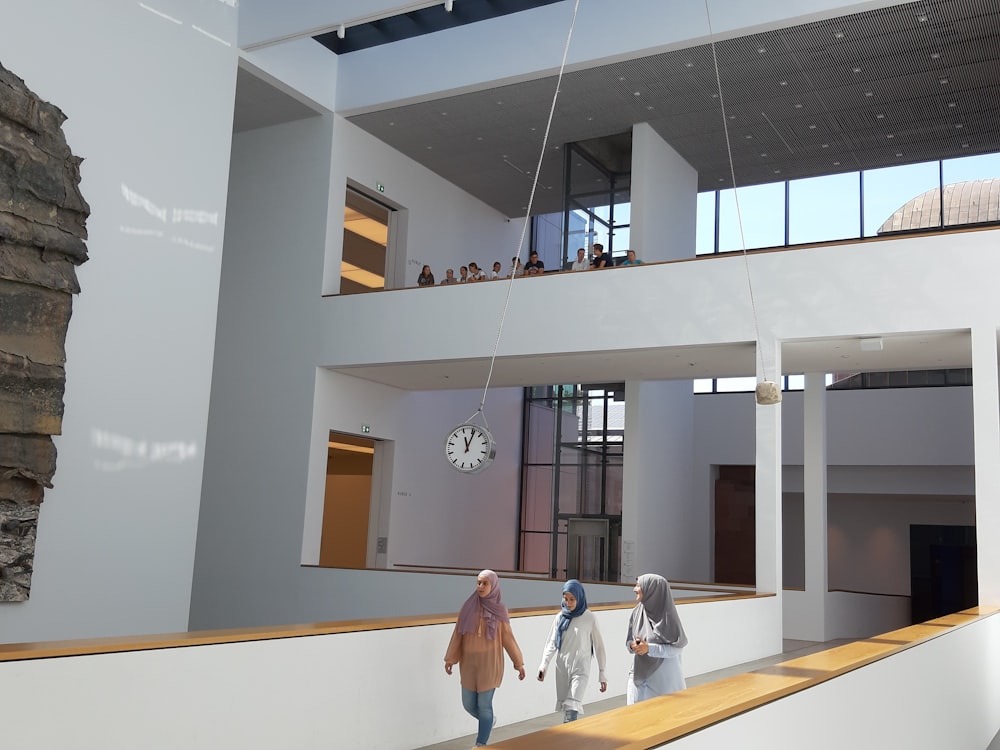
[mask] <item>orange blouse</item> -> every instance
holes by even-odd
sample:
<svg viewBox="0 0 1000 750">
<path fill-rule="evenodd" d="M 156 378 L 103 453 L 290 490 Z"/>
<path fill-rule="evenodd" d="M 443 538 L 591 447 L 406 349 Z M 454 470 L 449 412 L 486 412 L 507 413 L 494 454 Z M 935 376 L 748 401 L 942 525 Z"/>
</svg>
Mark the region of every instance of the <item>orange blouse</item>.
<svg viewBox="0 0 1000 750">
<path fill-rule="evenodd" d="M 476 632 L 472 633 L 459 634 L 457 623 L 444 658 L 446 663 L 459 664 L 462 687 L 475 692 L 482 692 L 499 687 L 503 676 L 503 651 L 505 650 L 511 659 L 516 670 L 524 666 L 523 655 L 515 639 L 509 622 L 497 622 L 497 636 L 494 640 L 487 639 L 484 619 L 481 615 Z"/>
</svg>

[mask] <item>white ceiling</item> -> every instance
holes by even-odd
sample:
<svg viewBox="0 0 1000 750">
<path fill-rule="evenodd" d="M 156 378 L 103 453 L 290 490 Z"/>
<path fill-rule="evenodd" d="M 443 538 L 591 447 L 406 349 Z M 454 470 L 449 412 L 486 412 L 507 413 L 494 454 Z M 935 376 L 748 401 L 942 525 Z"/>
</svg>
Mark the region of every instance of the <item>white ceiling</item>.
<svg viewBox="0 0 1000 750">
<path fill-rule="evenodd" d="M 663 380 L 750 376 L 755 375 L 755 349 L 752 341 L 732 345 L 609 351 L 598 354 L 591 353 L 497 358 L 490 387 L 513 387 L 567 383 L 603 383 L 630 380 Z M 968 331 L 881 336 L 882 351 L 863 351 L 858 337 L 819 340 L 786 342 L 782 350 L 783 374 L 838 373 L 965 368 L 971 367 L 971 343 Z M 490 363 L 488 358 L 458 361 L 426 361 L 366 366 L 331 368 L 336 371 L 406 390 L 424 390 L 481 388 L 485 385 Z"/>
</svg>

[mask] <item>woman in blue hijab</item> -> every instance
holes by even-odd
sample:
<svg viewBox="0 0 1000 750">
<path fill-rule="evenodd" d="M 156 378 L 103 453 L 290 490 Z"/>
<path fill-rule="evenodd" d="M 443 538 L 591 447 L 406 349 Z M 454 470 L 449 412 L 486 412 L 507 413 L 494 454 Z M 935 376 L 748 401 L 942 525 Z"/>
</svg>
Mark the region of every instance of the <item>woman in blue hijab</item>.
<svg viewBox="0 0 1000 750">
<path fill-rule="evenodd" d="M 607 688 L 605 647 L 595 615 L 588 609 L 584 588 L 578 580 L 570 579 L 563 587 L 561 611 L 554 620 L 538 671 L 538 680 L 543 681 L 550 661 L 555 657 L 557 701 L 555 711 L 564 711 L 564 722 L 575 721 L 583 710 L 583 700 L 590 677 L 592 658 L 596 654 L 599 672 L 600 691 L 605 692 Z"/>
</svg>

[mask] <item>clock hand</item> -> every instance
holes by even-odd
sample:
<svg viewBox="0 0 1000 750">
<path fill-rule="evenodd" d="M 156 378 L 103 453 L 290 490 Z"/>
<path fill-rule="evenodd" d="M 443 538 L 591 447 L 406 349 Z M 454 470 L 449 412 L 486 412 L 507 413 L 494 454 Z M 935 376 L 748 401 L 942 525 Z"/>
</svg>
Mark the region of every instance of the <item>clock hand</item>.
<svg viewBox="0 0 1000 750">
<path fill-rule="evenodd" d="M 465 439 L 465 452 L 469 452 L 472 438 L 471 436 L 463 439 Z"/>
</svg>

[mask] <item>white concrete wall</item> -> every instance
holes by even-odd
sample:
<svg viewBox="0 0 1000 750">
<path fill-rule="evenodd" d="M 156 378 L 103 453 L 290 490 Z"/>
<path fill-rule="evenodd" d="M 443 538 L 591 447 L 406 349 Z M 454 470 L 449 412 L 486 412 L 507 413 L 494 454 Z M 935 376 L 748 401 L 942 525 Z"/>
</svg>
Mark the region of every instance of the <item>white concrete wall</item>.
<svg viewBox="0 0 1000 750">
<path fill-rule="evenodd" d="M 333 161 L 330 167 L 330 212 L 323 281 L 323 293 L 338 294 L 343 231 L 343 207 L 348 179 L 360 185 L 378 199 L 407 211 L 405 253 L 399 265 L 399 275 L 393 287 L 414 286 L 423 264 L 429 264 L 437 282 L 443 279 L 449 266 L 459 275 L 459 267 L 473 261 L 488 271 L 497 259 L 506 271 L 518 249 L 524 219 L 509 219 L 341 118 L 336 117 L 333 136 Z M 466 316 L 481 322 L 475 337 L 493 345 L 499 317 Z M 436 346 L 438 338 L 449 335 L 447 328 L 441 330 L 439 322 L 417 336 L 424 346 Z M 378 184 L 384 185 L 384 192 L 375 192 Z M 485 285 L 499 288 L 504 284 Z"/>
<path fill-rule="evenodd" d="M 236 67 L 236 11 L 225 3 L 179 0 L 153 4 L 52 2 L 4 2 L 0 60 L 41 98 L 61 108 L 68 118 L 63 128 L 72 152 L 83 158 L 81 191 L 93 210 L 88 223 L 90 260 L 78 270 L 82 293 L 76 298 L 68 332 L 64 432 L 57 438 L 58 468 L 40 514 L 31 599 L 26 603 L 0 605 L 0 641 L 15 641 L 183 630 L 187 624 L 213 359 Z"/>
<path fill-rule="evenodd" d="M 693 396 L 689 381 L 627 381 L 625 387 L 625 450 L 623 462 L 622 553 L 622 581 L 633 581 L 642 573 L 655 573 L 680 580 L 708 580 L 701 576 L 708 561 L 704 542 L 708 537 L 708 516 L 703 505 L 695 504 L 692 489 L 693 450 L 690 435 L 693 430 Z"/>
<path fill-rule="evenodd" d="M 237 746 L 246 750 L 327 746 L 373 750 L 408 750 L 472 733 L 475 724 L 461 708 L 458 671 L 448 677 L 442 661 L 454 625 L 439 625 L 163 650 L 0 663 L 0 695 L 6 714 L 19 717 L 4 730 L 9 747 L 40 748 L 74 747 L 83 750 L 173 750 L 181 746 L 195 750 Z M 690 676 L 780 653 L 773 598 L 679 605 L 690 642 L 683 655 L 684 672 Z M 520 683 L 506 658 L 505 677 L 494 702 L 502 725 L 549 713 L 554 703 L 554 679 L 539 683 L 534 676 L 555 612 L 511 621 L 525 658 L 528 677 Z M 588 688 L 587 702 L 622 694 L 631 656 L 623 645 L 630 609 L 595 612 L 606 642 L 609 692 L 601 695 L 595 679 Z M 391 683 L 391 711 L 381 698 Z"/>
<path fill-rule="evenodd" d="M 944 747 L 954 750 L 980 750 L 988 746 L 1000 727 L 1000 672 L 994 667 L 1000 654 L 1000 618 L 995 616 L 947 633 L 919 647 L 911 648 L 847 674 L 766 705 L 670 743 L 671 750 L 712 750 L 729 747 L 765 747 L 777 750 L 795 750 L 806 747 L 816 750 L 839 750 L 845 747 L 891 747 L 933 750 Z"/>
<path fill-rule="evenodd" d="M 929 236 L 793 250 L 749 256 L 761 339 L 785 341 L 899 333 L 968 330 L 979 319 L 1000 320 L 1000 300 L 991 287 L 992 272 L 1000 270 L 1000 260 L 994 251 L 998 234 L 995 230 L 944 236 Z M 755 341 L 754 318 L 747 292 L 745 262 L 741 255 L 656 265 L 605 274 L 566 274 L 530 284 L 514 285 L 505 325 L 526 334 L 501 340 L 500 356 L 601 352 L 613 341 L 616 349 L 646 351 L 672 347 Z M 476 358 L 491 350 L 481 334 L 482 325 L 477 315 L 454 321 L 449 336 L 429 352 L 423 333 L 447 315 L 455 301 L 450 294 L 427 294 L 417 307 L 408 295 L 360 295 L 331 301 L 326 315 L 382 315 L 399 323 L 379 337 L 356 337 L 350 328 L 328 326 L 320 353 L 322 363 L 331 366 L 426 360 L 431 353 L 442 359 Z M 616 310 L 587 326 L 537 326 L 532 323 L 547 319 L 554 299 L 587 299 L 590 308 Z M 485 309 L 501 309 L 507 289 L 500 283 L 474 288 Z M 544 294 L 535 284 L 545 284 Z"/>
<path fill-rule="evenodd" d="M 696 243 L 696 225 L 698 176 L 696 171 L 645 122 L 633 126 L 632 142 L 630 249 L 636 250 L 637 258 L 646 262 L 693 257 Z"/>
</svg>

